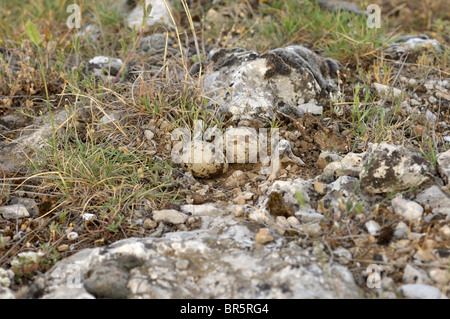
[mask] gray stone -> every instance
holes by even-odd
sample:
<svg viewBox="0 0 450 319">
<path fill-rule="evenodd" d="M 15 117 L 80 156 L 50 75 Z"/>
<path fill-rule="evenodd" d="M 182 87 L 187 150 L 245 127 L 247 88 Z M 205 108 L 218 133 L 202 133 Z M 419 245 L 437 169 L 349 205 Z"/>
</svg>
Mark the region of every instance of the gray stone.
<svg viewBox="0 0 450 319">
<path fill-rule="evenodd" d="M 161 237 L 133 238 L 125 239 L 104 247 L 86 249 L 60 261 L 50 270 L 34 281 L 30 291 L 45 298 L 54 296 L 52 291 L 68 287 L 67 280 L 60 275 L 69 265 L 76 265 L 79 270 L 81 282 L 80 296 L 86 296 L 86 291 L 97 297 L 157 298 L 176 299 L 195 298 L 240 298 L 244 299 L 263 298 L 360 298 L 360 293 L 349 270 L 343 266 L 328 262 L 305 251 L 295 243 L 289 243 L 275 232 L 270 231 L 273 241 L 266 245 L 255 245 L 255 230 L 252 223 L 243 223 L 235 219 L 234 215 L 225 213 L 221 216 L 204 216 L 201 228 L 193 231 L 182 231 L 165 233 Z"/>
<path fill-rule="evenodd" d="M 145 26 L 151 26 L 160 24 L 169 26 L 173 25 L 172 21 L 165 5 L 166 1 L 156 0 L 145 0 L 145 6 L 152 5 L 151 11 L 145 22 Z M 127 26 L 130 28 L 140 28 L 143 18 L 143 8 L 139 2 L 134 8 L 128 15 L 126 19 Z M 172 11 L 173 9 L 168 1 L 167 4 Z"/>
<path fill-rule="evenodd" d="M 222 112 L 228 112 L 238 117 L 259 115 L 264 116 L 270 116 L 274 114 L 274 108 L 278 106 L 289 109 L 293 112 L 300 111 L 299 105 L 318 102 L 321 92 L 331 91 L 333 85 L 326 79 L 334 74 L 338 65 L 334 60 L 322 58 L 306 48 L 299 46 L 288 46 L 288 47 L 276 49 L 261 55 L 255 52 L 248 51 L 238 48 L 230 49 L 221 49 L 210 54 L 210 61 L 204 81 L 204 90 L 213 102 L 220 106 Z"/>
<path fill-rule="evenodd" d="M 386 99 L 389 101 L 393 102 L 397 100 L 397 99 L 401 97 L 403 92 L 400 89 L 392 87 L 378 83 L 373 83 L 372 85 L 373 87 L 381 97 Z"/>
<path fill-rule="evenodd" d="M 439 186 L 434 185 L 416 195 L 415 201 L 423 205 L 428 205 L 432 210 L 433 214 L 439 214 L 450 215 L 450 196 L 445 193 Z"/>
<path fill-rule="evenodd" d="M 372 220 L 369 221 L 365 223 L 365 225 L 366 228 L 369 233 L 370 234 L 374 236 L 378 235 L 380 230 L 381 230 L 381 226 L 376 222 Z"/>
<path fill-rule="evenodd" d="M 9 288 L 0 286 L 0 300 L 5 299 L 16 299 L 16 297 L 13 291 L 10 289 Z"/>
<path fill-rule="evenodd" d="M 145 51 L 150 52 L 165 49 L 166 45 L 166 39 L 167 41 L 167 45 L 168 49 L 171 48 L 174 43 L 173 39 L 169 36 L 168 39 L 165 34 L 157 33 L 147 36 L 142 38 L 139 44 L 139 48 L 140 48 Z"/>
<path fill-rule="evenodd" d="M 436 287 L 424 284 L 407 284 L 399 287 L 399 291 L 402 293 L 405 298 L 420 299 L 449 299 Z"/>
<path fill-rule="evenodd" d="M 328 180 L 335 180 L 339 176 L 347 176 L 358 177 L 362 171 L 362 165 L 361 167 L 362 159 L 364 154 L 348 153 L 345 157 L 338 161 L 331 162 L 325 167 L 321 177 L 321 179 Z"/>
<path fill-rule="evenodd" d="M 310 102 L 310 103 L 301 104 L 296 106 L 286 107 L 288 108 L 284 107 L 280 108 L 280 111 L 286 114 L 294 113 L 297 117 L 303 117 L 306 113 L 314 115 L 322 115 L 323 113 L 323 106 L 318 105 L 314 102 Z"/>
<path fill-rule="evenodd" d="M 438 155 L 437 158 L 437 164 L 438 170 L 445 182 L 448 184 L 450 180 L 450 149 L 445 152 Z"/>
<path fill-rule="evenodd" d="M 406 200 L 398 197 L 392 199 L 391 203 L 395 213 L 402 216 L 409 221 L 417 221 L 421 219 L 424 211 L 423 207 L 419 204 L 413 201 Z"/>
<path fill-rule="evenodd" d="M 59 287 L 50 293 L 45 295 L 42 299 L 96 299 L 93 295 L 89 293 L 83 288 L 60 287 Z"/>
<path fill-rule="evenodd" d="M 394 236 L 398 239 L 408 238 L 409 233 L 410 233 L 408 225 L 407 225 L 402 221 L 398 223 L 394 231 Z"/>
<path fill-rule="evenodd" d="M 0 207 L 0 214 L 2 214 L 3 218 L 11 220 L 27 217 L 29 217 L 29 213 L 25 206 L 21 204 L 16 204 L 14 205 L 7 206 L 3 207 Z"/>
<path fill-rule="evenodd" d="M 166 210 L 153 211 L 153 220 L 157 222 L 161 222 L 175 224 L 173 225 L 183 224 L 188 219 L 188 215 L 185 214 L 176 210 L 170 209 Z"/>
<path fill-rule="evenodd" d="M 129 295 L 129 291 L 127 287 L 129 276 L 128 272 L 121 267 L 119 267 L 114 263 L 104 263 L 90 269 L 84 282 L 84 287 L 86 291 L 97 298 L 123 299 Z"/>
<path fill-rule="evenodd" d="M 35 200 L 34 200 L 30 198 L 17 197 L 13 197 L 10 202 L 10 205 L 20 204 L 26 207 L 27 211 L 34 217 L 39 217 L 39 212 L 38 205 Z"/>
<path fill-rule="evenodd" d="M 260 197 L 261 199 L 259 200 L 260 204 L 257 206 L 262 208 L 261 209 L 265 210 L 267 205 L 268 200 L 268 196 L 273 192 L 277 192 L 283 194 L 283 200 L 294 208 L 298 208 L 304 211 L 311 209 L 310 203 L 312 199 L 316 195 L 311 181 L 308 181 L 301 178 L 298 178 L 292 181 L 275 181 L 265 192 L 266 196 Z M 296 194 L 298 191 L 302 196 L 305 203 L 303 207 L 299 207 L 299 203 Z"/>
<path fill-rule="evenodd" d="M 360 188 L 364 191 L 371 194 L 378 194 L 404 190 L 414 186 L 417 186 L 428 180 L 428 174 L 434 174 L 434 167 L 420 154 L 412 152 L 403 147 L 385 143 L 370 145 L 362 160 L 363 171 L 360 174 Z"/>
<path fill-rule="evenodd" d="M 53 130 L 52 124 L 48 115 L 43 115 L 43 116 L 36 118 L 30 126 L 18 137 L 6 145 L 6 139 L 0 140 L 0 165 L 2 169 L 6 171 L 17 172 L 23 171 L 24 167 L 31 157 L 32 160 L 36 155 L 36 151 L 42 149 L 46 143 Z M 61 111 L 53 115 L 53 119 L 55 128 L 62 126 L 68 115 L 66 110 L 61 110 Z"/>
<path fill-rule="evenodd" d="M 105 80 L 113 78 L 118 74 L 121 69 L 123 65 L 123 61 L 120 59 L 104 56 L 96 56 L 88 61 L 87 66 L 87 70 L 97 76 Z"/>
<path fill-rule="evenodd" d="M 407 283 L 426 284 L 430 284 L 431 282 L 427 274 L 424 270 L 418 268 L 410 264 L 407 264 L 403 272 L 403 283 Z"/>
<path fill-rule="evenodd" d="M 333 256 L 334 259 L 340 263 L 344 265 L 348 264 L 352 259 L 352 255 L 350 251 L 342 247 L 339 247 L 332 252 Z"/>
<path fill-rule="evenodd" d="M 194 216 L 220 216 L 223 212 L 223 210 L 216 207 L 215 205 L 211 204 L 193 205 L 195 204 L 186 204 L 188 205 L 183 205 L 181 206 L 181 210 L 182 212 L 190 214 Z"/>
</svg>

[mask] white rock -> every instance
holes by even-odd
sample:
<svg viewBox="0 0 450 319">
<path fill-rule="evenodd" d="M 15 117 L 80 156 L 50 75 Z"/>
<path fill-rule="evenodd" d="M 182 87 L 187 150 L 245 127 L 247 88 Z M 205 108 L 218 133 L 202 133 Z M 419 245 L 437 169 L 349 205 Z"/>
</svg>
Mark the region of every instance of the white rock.
<svg viewBox="0 0 450 319">
<path fill-rule="evenodd" d="M 0 300 L 5 299 L 16 299 L 14 292 L 10 289 L 6 287 L 1 287 L 1 284 L 0 287 Z"/>
<path fill-rule="evenodd" d="M 450 240 L 450 227 L 447 225 L 443 225 L 439 230 L 439 234 L 442 240 Z"/>
<path fill-rule="evenodd" d="M 95 218 L 95 214 L 89 213 L 85 213 L 81 215 L 83 219 L 83 220 L 88 221 L 93 220 Z"/>
<path fill-rule="evenodd" d="M 181 206 L 181 210 L 182 212 L 190 214 L 194 216 L 219 216 L 224 213 L 222 212 L 224 211 L 211 204 L 200 204 L 202 205 L 186 204 L 188 205 L 183 205 Z"/>
<path fill-rule="evenodd" d="M 156 25 L 157 24 L 172 25 L 172 21 L 165 5 L 166 2 L 171 10 L 172 10 L 169 2 L 164 1 L 160 0 L 145 0 L 145 6 L 152 5 L 152 9 L 145 23 L 148 26 Z M 127 24 L 130 29 L 134 27 L 138 28 L 141 26 L 143 17 L 143 8 L 139 3 L 129 14 L 127 18 Z"/>
<path fill-rule="evenodd" d="M 292 108 L 295 112 L 295 114 L 299 117 L 303 117 L 305 113 L 311 114 L 314 115 L 322 115 L 323 113 L 323 106 L 318 105 L 313 102 L 309 102 L 311 103 L 300 104 L 302 105 L 293 106 Z"/>
<path fill-rule="evenodd" d="M 411 265 L 412 264 L 407 264 L 403 272 L 403 283 L 412 283 L 423 284 L 427 284 L 431 283 L 430 279 L 428 277 L 427 273 L 423 270 Z"/>
<path fill-rule="evenodd" d="M 396 197 L 397 198 L 392 199 L 391 203 L 395 213 L 402 216 L 406 219 L 410 221 L 416 221 L 422 218 L 423 212 L 424 211 L 423 207 L 419 204 L 415 202 Z"/>
<path fill-rule="evenodd" d="M 88 65 L 87 66 L 89 71 L 90 71 L 95 75 L 104 79 L 105 80 L 109 77 L 115 77 L 123 67 L 123 62 L 121 59 L 104 56 L 96 56 L 88 61 Z"/>
<path fill-rule="evenodd" d="M 365 223 L 365 225 L 366 228 L 369 233 L 370 234 L 374 236 L 378 235 L 379 231 L 380 231 L 381 227 L 378 223 L 372 220 L 369 221 Z"/>
<path fill-rule="evenodd" d="M 407 285 L 402 285 L 399 289 L 402 294 L 403 294 L 405 298 L 422 299 L 448 299 L 439 289 L 433 286 L 428 285 L 424 284 L 405 284 Z"/>
<path fill-rule="evenodd" d="M 291 216 L 287 218 L 287 222 L 289 223 L 291 227 L 296 227 L 300 225 L 300 224 L 299 220 L 295 217 L 293 216 Z"/>
<path fill-rule="evenodd" d="M 434 113 L 429 110 L 428 109 L 425 113 L 425 117 L 429 122 L 434 123 L 436 121 L 437 117 Z"/>
<path fill-rule="evenodd" d="M 434 185 L 415 196 L 415 201 L 423 205 L 427 205 L 431 207 L 433 214 L 437 214 L 450 215 L 450 198 L 438 185 Z"/>
<path fill-rule="evenodd" d="M 325 78 L 325 74 L 319 74 L 321 68 L 317 63 L 327 65 L 327 61 L 306 48 L 297 45 L 273 50 L 261 55 L 255 52 L 246 51 L 242 49 L 222 49 L 212 52 L 209 58 L 214 64 L 208 67 L 204 82 L 204 91 L 208 93 L 211 100 L 221 106 L 221 110 L 228 112 L 236 116 L 250 116 L 258 114 L 269 116 L 273 115 L 276 105 L 282 104 L 294 112 L 297 106 L 316 102 L 322 89 L 329 89 L 331 85 Z M 315 113 L 320 111 L 318 107 L 314 107 Z"/>
<path fill-rule="evenodd" d="M 11 220 L 15 219 L 26 218 L 24 217 L 29 217 L 29 213 L 25 206 L 21 204 L 16 204 L 14 205 L 7 206 L 3 207 L 0 207 L 0 214 L 2 214 L 3 218 Z"/>
<path fill-rule="evenodd" d="M 450 149 L 443 153 L 440 153 L 437 157 L 437 164 L 438 170 L 441 175 L 446 182 L 446 183 L 450 183 Z"/>
<path fill-rule="evenodd" d="M 99 120 L 99 124 L 109 124 L 113 122 L 116 122 L 119 118 L 119 116 L 120 115 L 111 113 L 112 114 L 106 114 Z"/>
<path fill-rule="evenodd" d="M 295 212 L 295 215 L 298 216 L 303 223 L 304 223 L 312 222 L 317 221 L 315 222 L 325 219 L 325 216 L 319 213 L 314 210 L 310 210 L 306 211 L 299 211 Z"/>
<path fill-rule="evenodd" d="M 170 209 L 165 210 L 153 211 L 153 219 L 157 222 L 161 222 L 170 223 L 175 225 L 182 224 L 188 219 L 188 215 L 185 214 L 176 210 Z"/>
<path fill-rule="evenodd" d="M 256 242 L 263 245 L 272 242 L 274 239 L 274 237 L 272 236 L 267 228 L 263 228 L 256 234 L 255 239 Z"/>
<path fill-rule="evenodd" d="M 313 237 L 319 236 L 322 230 L 321 225 L 317 223 L 314 223 L 310 224 L 302 225 L 301 229 L 307 233 L 309 235 Z"/>
<path fill-rule="evenodd" d="M 224 185 L 226 187 L 239 187 L 244 185 L 246 181 L 246 174 L 240 170 L 236 170 L 225 180 Z"/>
<path fill-rule="evenodd" d="M 290 225 L 286 218 L 287 217 L 281 216 L 277 216 L 276 219 L 276 223 L 282 227 L 285 228 L 285 229 L 290 227 Z"/>
<path fill-rule="evenodd" d="M 397 225 L 394 231 L 394 236 L 398 239 L 407 238 L 409 233 L 409 227 L 402 221 L 400 221 Z"/>
<path fill-rule="evenodd" d="M 411 187 L 420 185 L 429 179 L 428 175 L 435 173 L 434 167 L 424 158 L 422 154 L 412 152 L 404 147 L 385 143 L 371 144 L 363 157 L 361 164 L 363 168 L 360 174 L 360 189 L 371 194 L 377 194 L 398 191 L 407 189 Z"/>
<path fill-rule="evenodd" d="M 87 292 L 84 288 L 72 287 L 58 287 L 57 289 L 53 290 L 48 294 L 43 297 L 43 299 L 95 299 L 95 297 L 91 294 Z"/>
<path fill-rule="evenodd" d="M 150 130 L 145 130 L 144 133 L 145 138 L 149 141 L 152 141 L 154 136 L 154 133 Z"/>
<path fill-rule="evenodd" d="M 450 275 L 448 271 L 441 269 L 437 268 L 439 269 L 431 269 L 429 272 L 429 277 L 435 282 L 441 285 L 447 285 L 450 281 Z"/>
<path fill-rule="evenodd" d="M 390 101 L 394 101 L 402 95 L 402 91 L 399 89 L 391 87 L 378 83 L 373 83 L 372 85 L 382 98 L 385 98 Z"/>
<path fill-rule="evenodd" d="M 326 179 L 333 179 L 339 176 L 346 176 L 359 177 L 359 176 L 363 169 L 361 165 L 364 153 L 359 154 L 355 153 L 348 153 L 342 160 L 330 163 L 325 167 L 322 175 Z"/>
<path fill-rule="evenodd" d="M 352 255 L 350 251 L 342 247 L 339 247 L 333 251 L 333 257 L 340 263 L 345 265 L 349 263 L 352 259 Z"/>
</svg>

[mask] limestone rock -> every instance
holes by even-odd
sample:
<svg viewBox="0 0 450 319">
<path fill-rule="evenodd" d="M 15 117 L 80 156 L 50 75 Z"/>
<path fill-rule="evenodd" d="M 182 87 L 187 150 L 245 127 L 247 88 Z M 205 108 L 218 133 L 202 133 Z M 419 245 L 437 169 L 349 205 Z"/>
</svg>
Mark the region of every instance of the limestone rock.
<svg viewBox="0 0 450 319">
<path fill-rule="evenodd" d="M 437 160 L 437 164 L 438 170 L 447 185 L 448 184 L 450 180 L 450 150 L 447 150 L 447 151 L 438 155 Z"/>
<path fill-rule="evenodd" d="M 408 284 L 400 286 L 399 290 L 405 298 L 422 299 L 448 299 L 438 288 L 430 285 L 422 284 Z"/>
<path fill-rule="evenodd" d="M 231 49 L 221 49 L 210 54 L 210 62 L 204 83 L 204 89 L 211 99 L 220 106 L 222 112 L 228 112 L 236 116 L 274 115 L 274 107 L 290 107 L 294 108 L 309 103 L 316 103 L 321 94 L 332 90 L 333 86 L 327 78 L 334 76 L 338 67 L 334 60 L 322 58 L 306 48 L 299 46 L 290 46 L 277 49 L 262 54 L 237 48 Z"/>
<path fill-rule="evenodd" d="M 422 217 L 424 209 L 421 205 L 413 201 L 406 200 L 398 197 L 397 197 L 393 199 L 392 199 L 391 203 L 395 213 L 402 216 L 406 219 L 410 221 L 417 221 Z"/>
<path fill-rule="evenodd" d="M 54 267 L 36 279 L 24 297 L 29 298 L 59 298 L 53 293 L 71 290 L 70 298 L 108 297 L 180 299 L 189 298 L 250 298 L 357 298 L 361 295 L 352 275 L 346 267 L 333 263 L 323 264 L 323 259 L 312 256 L 296 244 L 287 242 L 276 234 L 270 234 L 275 238 L 270 244 L 263 247 L 255 245 L 255 233 L 252 229 L 253 223 L 244 224 L 236 220 L 233 214 L 224 213 L 220 216 L 202 216 L 203 223 L 200 229 L 165 233 L 161 237 L 131 238 L 122 240 L 107 246 L 81 250 L 75 254 L 56 263 Z M 79 280 L 76 284 L 68 282 L 66 274 L 69 267 L 76 268 Z M 320 229 L 320 225 L 310 226 L 310 234 L 316 234 Z"/>
<path fill-rule="evenodd" d="M 428 180 L 427 174 L 433 174 L 435 170 L 433 166 L 421 155 L 410 151 L 403 147 L 385 143 L 372 144 L 368 149 L 362 160 L 362 165 L 363 169 L 360 174 L 360 188 L 364 191 L 371 194 L 377 194 L 404 190 L 413 186 L 417 186 Z"/>
<path fill-rule="evenodd" d="M 158 0 L 145 0 L 145 6 L 152 5 L 152 9 L 148 17 L 145 22 L 146 26 L 150 26 L 158 24 L 168 25 L 172 25 L 172 21 L 165 5 L 166 1 Z M 142 23 L 143 15 L 143 9 L 139 1 L 139 3 L 136 6 L 128 15 L 127 20 L 127 24 L 129 28 L 140 28 Z M 170 5 L 168 2 L 169 7 L 170 9 Z"/>
<path fill-rule="evenodd" d="M 3 207 L 0 207 L 0 213 L 3 217 L 3 218 L 12 220 L 27 217 L 29 216 L 29 213 L 25 206 L 21 204 L 16 204 L 14 205 L 7 206 Z"/>
<path fill-rule="evenodd" d="M 121 59 L 113 58 L 105 56 L 97 56 L 88 61 L 87 70 L 97 76 L 106 80 L 112 80 L 119 72 L 123 65 L 123 61 Z"/>
<path fill-rule="evenodd" d="M 182 224 L 188 219 L 187 215 L 176 210 L 170 209 L 165 210 L 153 211 L 153 220 L 157 222 L 163 222 L 173 224 L 175 225 Z"/>
<path fill-rule="evenodd" d="M 450 196 L 445 193 L 439 186 L 434 185 L 416 195 L 415 201 L 423 205 L 428 205 L 432 210 L 432 214 L 437 214 L 450 215 Z"/>
</svg>

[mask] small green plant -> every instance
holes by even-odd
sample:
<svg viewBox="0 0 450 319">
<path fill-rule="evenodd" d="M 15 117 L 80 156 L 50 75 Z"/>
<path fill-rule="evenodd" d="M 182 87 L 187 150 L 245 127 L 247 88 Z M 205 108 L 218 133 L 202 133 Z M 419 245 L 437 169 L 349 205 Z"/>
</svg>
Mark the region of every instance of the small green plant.
<svg viewBox="0 0 450 319">
<path fill-rule="evenodd" d="M 299 207 L 302 208 L 305 206 L 305 201 L 303 193 L 299 190 L 298 190 L 295 192 L 295 196 L 298 202 Z"/>
</svg>

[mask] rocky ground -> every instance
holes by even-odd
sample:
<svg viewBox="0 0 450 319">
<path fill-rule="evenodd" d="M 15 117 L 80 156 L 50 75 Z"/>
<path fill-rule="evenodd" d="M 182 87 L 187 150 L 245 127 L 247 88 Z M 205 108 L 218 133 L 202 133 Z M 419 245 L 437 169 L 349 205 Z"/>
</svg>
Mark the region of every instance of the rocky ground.
<svg viewBox="0 0 450 319">
<path fill-rule="evenodd" d="M 68 69 L 47 68 L 45 82 L 31 58 L 36 52 L 30 43 L 21 51 L 4 38 L 0 44 L 3 82 L 0 113 L 0 164 L 2 181 L 0 199 L 0 297 L 5 298 L 448 298 L 450 294 L 450 78 L 448 38 L 409 32 L 410 36 L 394 37 L 368 55 L 338 58 L 318 51 L 306 39 L 264 48 L 243 38 L 240 26 L 271 4 L 254 1 L 239 1 L 234 4 L 189 2 L 194 22 L 185 17 L 179 5 L 179 24 L 207 30 L 217 37 L 215 43 L 187 36 L 182 42 L 163 1 L 150 1 L 154 7 L 129 60 L 128 52 L 111 56 L 71 54 Z M 118 3 L 126 14 L 122 23 L 127 27 L 140 26 L 142 13 L 133 1 Z M 105 41 L 104 30 L 93 22 L 77 32 L 83 44 Z M 214 147 L 213 157 L 222 161 L 190 163 L 191 148 L 196 155 L 220 139 L 225 148 Z M 313 9 L 334 14 L 333 2 L 322 1 Z M 49 64 L 58 61 L 46 38 Z M 350 12 L 360 19 L 364 12 L 347 3 Z M 259 144 L 264 133 L 268 133 L 266 144 Z M 213 33 L 218 24 L 223 25 L 221 33 Z M 165 28 L 151 26 L 155 20 Z M 256 149 L 256 160 L 252 160 L 252 149 Z"/>
</svg>

